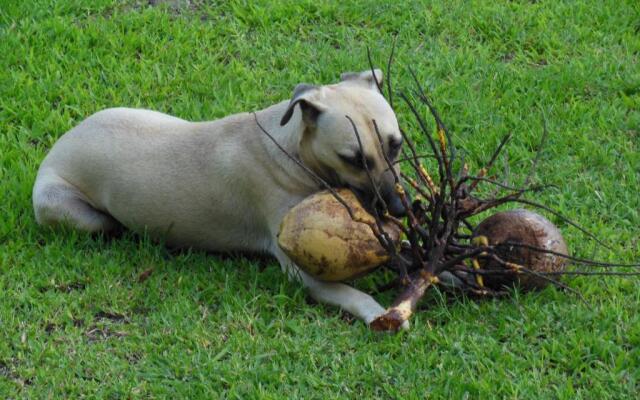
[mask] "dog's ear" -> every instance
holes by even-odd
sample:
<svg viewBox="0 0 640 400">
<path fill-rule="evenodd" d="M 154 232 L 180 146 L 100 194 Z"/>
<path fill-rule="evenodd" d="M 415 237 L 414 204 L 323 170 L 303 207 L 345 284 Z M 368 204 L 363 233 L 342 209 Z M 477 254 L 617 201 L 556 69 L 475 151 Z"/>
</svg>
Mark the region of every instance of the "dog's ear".
<svg viewBox="0 0 640 400">
<path fill-rule="evenodd" d="M 346 82 L 350 82 L 359 84 L 364 86 L 369 89 L 378 90 L 378 85 L 382 86 L 383 80 L 383 72 L 379 69 L 374 69 L 372 70 L 368 70 L 361 72 L 348 72 L 341 74 L 341 81 Z"/>
<path fill-rule="evenodd" d="M 302 112 L 303 119 L 306 124 L 313 126 L 316 122 L 318 117 L 326 108 L 323 104 L 313 98 L 319 88 L 316 86 L 305 84 L 300 84 L 295 87 L 292 98 L 279 124 L 283 126 L 287 124 L 291 118 L 293 114 L 295 106 L 299 105 Z"/>
</svg>

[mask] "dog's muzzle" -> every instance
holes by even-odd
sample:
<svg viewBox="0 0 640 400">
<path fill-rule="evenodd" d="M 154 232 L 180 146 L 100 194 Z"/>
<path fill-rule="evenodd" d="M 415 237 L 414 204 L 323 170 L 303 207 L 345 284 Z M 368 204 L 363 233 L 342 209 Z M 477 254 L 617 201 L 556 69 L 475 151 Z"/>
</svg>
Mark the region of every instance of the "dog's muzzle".
<svg viewBox="0 0 640 400">
<path fill-rule="evenodd" d="M 385 202 L 387 206 L 388 212 L 393 216 L 397 217 L 401 217 L 405 216 L 407 211 L 404 206 L 402 202 L 401 198 L 397 193 L 395 189 L 395 184 L 389 189 L 381 191 L 381 195 Z M 407 198 L 410 203 L 410 200 L 407 196 Z M 405 189 L 405 193 L 408 195 Z"/>
<path fill-rule="evenodd" d="M 406 215 L 406 210 L 402 202 L 401 198 L 395 190 L 395 181 L 392 173 L 388 171 L 383 175 L 378 187 L 378 191 L 384 203 L 383 205 L 377 198 L 377 195 L 374 188 L 368 187 L 365 189 L 351 187 L 351 189 L 354 190 L 365 206 L 371 210 L 371 209 L 375 208 L 378 212 L 383 213 L 385 204 L 390 215 L 397 217 L 402 217 Z M 408 192 L 405 191 L 409 205 L 411 202 Z"/>
</svg>

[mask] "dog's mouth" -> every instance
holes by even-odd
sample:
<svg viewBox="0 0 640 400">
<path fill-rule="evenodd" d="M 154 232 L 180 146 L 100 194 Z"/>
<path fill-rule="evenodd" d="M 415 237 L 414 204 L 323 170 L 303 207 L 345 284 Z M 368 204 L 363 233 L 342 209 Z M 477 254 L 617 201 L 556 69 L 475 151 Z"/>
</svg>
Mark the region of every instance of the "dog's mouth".
<svg viewBox="0 0 640 400">
<path fill-rule="evenodd" d="M 351 189 L 350 185 L 346 183 L 334 169 L 330 168 L 328 168 L 329 173 L 328 171 L 326 182 L 332 187 L 341 188 L 339 187 L 349 188 Z"/>
<path fill-rule="evenodd" d="M 371 213 L 375 211 L 381 211 L 382 205 L 377 203 L 377 197 L 369 194 L 374 192 L 348 183 L 332 168 L 327 168 L 327 173 L 325 173 L 325 180 L 332 188 L 345 188 L 350 190 L 354 193 L 365 209 Z"/>
<path fill-rule="evenodd" d="M 323 179 L 332 187 L 341 188 L 348 188 L 354 192 L 367 211 L 373 214 L 384 215 L 385 208 L 393 216 L 398 217 L 402 217 L 406 215 L 406 210 L 399 195 L 395 192 L 395 186 L 391 180 L 385 184 L 380 185 L 377 190 L 372 187 L 361 187 L 347 183 L 333 168 L 326 168 Z M 379 200 L 378 193 L 384 202 L 384 204 Z"/>
<path fill-rule="evenodd" d="M 387 210 L 393 217 L 402 217 L 406 215 L 406 210 L 399 195 L 395 192 L 394 188 L 386 188 L 382 187 L 378 188 L 378 194 L 374 190 L 369 188 L 365 189 L 360 188 L 350 185 L 345 186 L 354 192 L 367 211 L 373 214 L 383 215 L 385 211 L 385 205 Z M 381 197 L 384 203 L 380 201 Z"/>
</svg>

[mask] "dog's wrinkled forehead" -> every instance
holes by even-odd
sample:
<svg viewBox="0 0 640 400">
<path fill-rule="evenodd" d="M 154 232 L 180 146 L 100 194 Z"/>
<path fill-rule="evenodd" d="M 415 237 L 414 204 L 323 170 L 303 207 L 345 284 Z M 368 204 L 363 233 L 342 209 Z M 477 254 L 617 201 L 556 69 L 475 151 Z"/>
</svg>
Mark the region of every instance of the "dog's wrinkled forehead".
<svg viewBox="0 0 640 400">
<path fill-rule="evenodd" d="M 357 73 L 345 73 L 341 75 L 342 80 L 338 83 L 322 86 L 317 86 L 306 84 L 300 84 L 296 86 L 292 98 L 286 111 L 281 120 L 281 125 L 285 125 L 291 118 L 295 108 L 299 105 L 303 119 L 308 125 L 316 125 L 319 117 L 342 118 L 347 115 L 359 124 L 364 123 L 370 123 L 374 118 L 380 128 L 385 128 L 385 131 L 397 130 L 397 122 L 393 111 L 379 91 L 377 86 L 382 84 L 382 72 L 376 69 Z"/>
<path fill-rule="evenodd" d="M 334 93 L 328 97 L 332 99 L 331 103 L 340 114 L 348 115 L 359 123 L 369 123 L 373 120 L 376 120 L 379 127 L 389 124 L 392 125 L 396 123 L 396 119 L 395 114 L 384 97 L 380 94 L 378 90 L 359 86 L 339 84 L 334 86 Z"/>
<path fill-rule="evenodd" d="M 379 113 L 390 113 L 391 109 L 384 98 L 381 94 L 379 89 L 383 83 L 382 80 L 382 72 L 378 69 L 361 72 L 349 72 L 341 74 L 341 82 L 333 85 L 326 86 L 327 95 L 334 98 L 335 103 L 345 108 L 352 108 L 354 112 L 368 113 L 382 117 L 386 115 Z"/>
<path fill-rule="evenodd" d="M 383 82 L 383 78 L 381 70 L 376 69 L 359 72 L 348 72 L 341 74 L 341 82 L 348 84 L 355 84 L 372 90 L 376 90 L 380 91 Z"/>
<path fill-rule="evenodd" d="M 324 87 L 324 93 L 333 111 L 340 117 L 347 115 L 352 118 L 357 125 L 370 125 L 374 119 L 378 127 L 383 132 L 398 131 L 395 114 L 379 90 L 382 84 L 382 74 L 379 70 L 356 73 L 343 73 L 341 82 Z"/>
</svg>

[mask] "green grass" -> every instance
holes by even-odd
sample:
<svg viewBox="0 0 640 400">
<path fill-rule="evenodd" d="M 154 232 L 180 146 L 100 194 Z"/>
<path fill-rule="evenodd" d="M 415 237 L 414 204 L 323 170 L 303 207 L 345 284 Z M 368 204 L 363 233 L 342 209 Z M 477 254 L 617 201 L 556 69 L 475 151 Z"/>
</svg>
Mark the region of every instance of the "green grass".
<svg viewBox="0 0 640 400">
<path fill-rule="evenodd" d="M 447 2 L 264 2 L 225 2 L 205 6 L 194 0 L 187 8 L 151 7 L 145 2 L 56 0 L 0 1 L 0 398 L 425 398 L 634 398 L 640 389 L 640 285 L 637 280 L 576 278 L 568 283 L 585 294 L 589 307 L 570 294 L 550 289 L 505 300 L 477 302 L 432 295 L 414 319 L 412 331 L 396 335 L 377 334 L 333 308 L 310 303 L 300 286 L 285 281 L 274 261 L 261 262 L 239 257 L 224 258 L 197 252 L 172 253 L 148 240 L 131 236 L 109 241 L 72 232 L 41 229 L 34 221 L 30 196 L 37 167 L 57 138 L 88 115 L 108 106 L 148 107 L 189 119 L 213 119 L 240 111 L 255 110 L 289 97 L 296 83 L 333 83 L 341 72 L 367 69 L 365 46 L 372 47 L 375 64 L 384 66 L 393 34 L 399 35 L 394 85 L 410 88 L 409 64 L 418 72 L 474 167 L 487 158 L 503 133 L 514 132 L 507 165 L 514 184 L 528 171 L 546 116 L 550 134 L 536 180 L 560 185 L 537 198 L 575 219 L 612 245 L 612 251 L 599 247 L 556 219 L 575 254 L 631 262 L 640 254 L 640 11 L 635 1 Z M 407 108 L 398 107 L 400 122 L 415 133 Z M 358 281 L 357 286 L 371 291 L 374 278 Z M 151 267 L 154 273 L 141 284 L 137 276 Z M 389 294 L 379 300 L 388 305 Z"/>
</svg>

